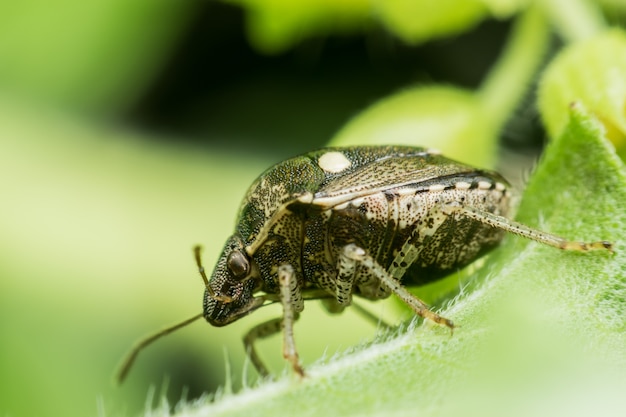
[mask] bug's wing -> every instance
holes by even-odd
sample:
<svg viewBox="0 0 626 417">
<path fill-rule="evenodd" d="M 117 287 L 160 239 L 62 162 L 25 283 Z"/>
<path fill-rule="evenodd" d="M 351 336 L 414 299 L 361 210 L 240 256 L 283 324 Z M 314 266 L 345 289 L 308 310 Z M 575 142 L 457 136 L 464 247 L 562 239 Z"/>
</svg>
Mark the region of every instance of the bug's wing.
<svg viewBox="0 0 626 417">
<path fill-rule="evenodd" d="M 351 167 L 337 176 L 329 177 L 327 181 L 315 194 L 312 203 L 319 206 L 330 207 L 360 197 L 390 189 L 404 187 L 409 185 L 418 188 L 421 183 L 429 183 L 436 179 L 441 179 L 451 176 L 473 172 L 479 172 L 475 168 L 455 162 L 437 154 L 430 153 L 424 149 L 407 147 L 383 147 L 374 149 L 378 153 L 378 157 L 372 160 L 363 160 L 352 154 L 350 149 L 344 150 L 345 155 L 354 163 Z"/>
</svg>

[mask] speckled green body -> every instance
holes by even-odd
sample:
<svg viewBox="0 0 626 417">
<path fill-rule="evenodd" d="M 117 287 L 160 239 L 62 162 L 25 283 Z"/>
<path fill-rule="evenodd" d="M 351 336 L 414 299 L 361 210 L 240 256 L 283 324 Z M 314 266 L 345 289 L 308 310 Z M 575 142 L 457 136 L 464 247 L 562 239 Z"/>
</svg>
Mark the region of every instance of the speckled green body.
<svg viewBox="0 0 626 417">
<path fill-rule="evenodd" d="M 263 173 L 250 187 L 241 206 L 235 232 L 226 245 L 210 281 L 214 297 L 205 292 L 205 318 L 214 325 L 225 325 L 249 313 L 263 304 L 257 294 L 279 294 L 278 269 L 282 264 L 292 267 L 298 294 L 306 298 L 327 298 L 338 306 L 348 306 L 353 295 L 371 299 L 386 298 L 391 292 L 370 268 L 360 264 L 343 291 L 338 290 L 341 252 L 347 245 L 354 244 L 361 248 L 393 277 L 406 285 L 421 285 L 440 278 L 470 263 L 499 243 L 504 231 L 444 208 L 451 205 L 466 206 L 500 216 L 506 216 L 510 207 L 508 185 L 500 175 L 461 164 L 422 148 L 411 147 L 369 146 L 344 148 L 327 148 L 281 162 Z M 234 251 L 244 263 L 245 272 L 233 273 Z M 296 312 L 302 309 L 302 298 L 293 300 Z M 219 301 L 220 296 L 227 298 L 227 302 Z"/>
</svg>

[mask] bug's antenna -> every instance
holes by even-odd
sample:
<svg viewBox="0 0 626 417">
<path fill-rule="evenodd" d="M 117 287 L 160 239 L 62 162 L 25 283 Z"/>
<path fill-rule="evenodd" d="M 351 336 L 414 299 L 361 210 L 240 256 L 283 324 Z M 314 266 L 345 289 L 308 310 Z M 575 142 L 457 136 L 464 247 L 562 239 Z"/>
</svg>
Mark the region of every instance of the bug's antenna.
<svg viewBox="0 0 626 417">
<path fill-rule="evenodd" d="M 124 381 L 137 356 L 144 348 L 163 336 L 167 335 L 181 328 L 186 326 L 200 318 L 203 317 L 203 313 L 201 313 L 192 317 L 149 336 L 139 341 L 128 354 L 124 360 L 117 375 L 117 381 L 120 385 Z"/>
<path fill-rule="evenodd" d="M 215 295 L 213 291 L 210 287 L 208 279 L 206 275 L 205 270 L 202 264 L 200 255 L 201 253 L 202 248 L 200 245 L 196 245 L 193 249 L 196 263 L 198 267 L 199 272 L 205 284 L 205 286 L 207 290 L 211 296 L 212 298 Z"/>
<path fill-rule="evenodd" d="M 223 295 L 217 295 L 210 286 L 208 278 L 207 278 L 205 270 L 202 264 L 200 255 L 202 248 L 200 245 L 197 245 L 193 248 L 195 260 L 200 274 L 205 284 L 205 287 L 210 297 L 215 300 L 227 303 L 232 301 L 232 297 Z"/>
</svg>

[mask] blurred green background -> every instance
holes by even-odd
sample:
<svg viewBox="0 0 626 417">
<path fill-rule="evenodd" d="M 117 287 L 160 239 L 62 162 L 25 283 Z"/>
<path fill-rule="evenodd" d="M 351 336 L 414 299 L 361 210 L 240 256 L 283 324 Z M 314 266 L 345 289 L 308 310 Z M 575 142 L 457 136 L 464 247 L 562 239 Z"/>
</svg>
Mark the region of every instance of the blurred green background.
<svg viewBox="0 0 626 417">
<path fill-rule="evenodd" d="M 113 374 L 123 355 L 139 337 L 201 312 L 203 287 L 190 250 L 197 243 L 204 245 L 204 262 L 210 270 L 226 238 L 231 233 L 240 200 L 248 186 L 264 168 L 289 156 L 324 145 L 352 116 L 378 99 L 407 86 L 435 82 L 475 89 L 495 60 L 512 25 L 508 18 L 523 1 L 468 2 L 447 22 L 435 22 L 426 34 L 405 27 L 406 35 L 389 33 L 388 25 L 403 26 L 393 9 L 373 11 L 366 1 L 314 2 L 246 1 L 92 0 L 0 2 L 0 415 L 15 416 L 54 415 L 135 415 L 165 393 L 170 403 L 214 391 L 226 381 L 226 363 L 231 367 L 234 388 L 254 380 L 254 370 L 244 371 L 243 334 L 256 323 L 280 314 L 275 305 L 225 328 L 216 329 L 199 322 L 155 344 L 142 353 L 123 387 L 113 385 Z M 337 320 L 311 302 L 295 330 L 304 364 L 373 337 L 377 329 L 350 311 Z M 520 107 L 500 141 L 517 154 L 533 154 L 544 138 L 531 106 Z M 278 373 L 283 368 L 279 337 L 261 344 L 261 353 Z M 377 313 L 392 313 L 393 305 L 381 303 L 371 307 Z"/>
</svg>

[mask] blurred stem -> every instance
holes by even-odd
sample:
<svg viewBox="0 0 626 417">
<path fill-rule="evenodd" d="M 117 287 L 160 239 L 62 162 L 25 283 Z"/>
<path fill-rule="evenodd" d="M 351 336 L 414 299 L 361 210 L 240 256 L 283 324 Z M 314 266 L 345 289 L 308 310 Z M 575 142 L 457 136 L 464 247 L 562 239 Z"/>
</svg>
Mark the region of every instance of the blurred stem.
<svg viewBox="0 0 626 417">
<path fill-rule="evenodd" d="M 589 38 L 606 28 L 607 24 L 596 2 L 588 0 L 543 0 L 537 2 L 542 8 L 548 17 L 552 25 L 563 39 L 568 42 L 575 42 Z"/>
<path fill-rule="evenodd" d="M 542 61 L 548 45 L 549 37 L 549 26 L 544 14 L 535 6 L 530 6 L 518 19 L 500 58 L 486 78 L 478 93 L 483 106 L 492 121 L 497 132 L 502 127 L 521 99 Z"/>
</svg>

